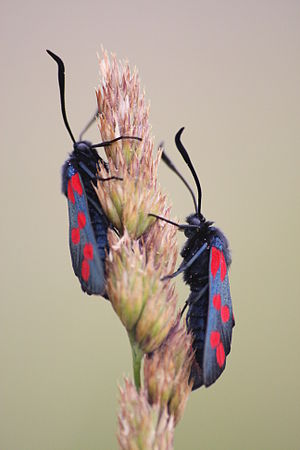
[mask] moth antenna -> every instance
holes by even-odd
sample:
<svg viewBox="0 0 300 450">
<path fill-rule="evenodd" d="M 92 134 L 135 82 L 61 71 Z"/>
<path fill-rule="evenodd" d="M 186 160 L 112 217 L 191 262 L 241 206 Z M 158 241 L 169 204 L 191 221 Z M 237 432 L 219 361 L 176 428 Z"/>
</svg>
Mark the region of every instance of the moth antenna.
<svg viewBox="0 0 300 450">
<path fill-rule="evenodd" d="M 65 67 L 63 62 L 60 57 L 59 57 L 51 51 L 50 50 L 46 50 L 49 55 L 54 59 L 58 66 L 58 80 L 59 84 L 60 96 L 61 109 L 64 122 L 68 132 L 74 144 L 76 142 L 72 132 L 69 125 L 67 118 L 65 104 Z"/>
<path fill-rule="evenodd" d="M 157 218 L 158 219 L 175 226 L 178 227 L 179 230 L 193 229 L 199 229 L 199 225 L 187 224 L 179 224 L 171 220 L 161 216 L 153 213 L 149 213 L 148 216 Z"/>
<path fill-rule="evenodd" d="M 96 148 L 108 146 L 120 140 L 125 139 L 132 139 L 140 141 L 142 141 L 142 138 L 134 136 L 120 136 L 116 138 L 115 138 L 110 141 L 104 141 L 100 143 L 91 145 L 91 148 Z"/>
<path fill-rule="evenodd" d="M 79 136 L 79 141 L 83 140 L 82 139 L 82 137 L 94 122 L 96 119 L 99 113 L 97 108 L 95 112 L 90 120 L 81 132 Z"/>
<path fill-rule="evenodd" d="M 192 189 L 181 173 L 178 170 L 170 159 L 167 155 L 163 149 L 162 155 L 162 159 L 163 161 L 169 168 L 171 170 L 180 178 L 187 188 L 191 194 L 193 199 L 195 210 L 197 214 L 198 208 L 196 200 L 194 193 Z M 161 145 L 159 146 L 163 148 L 163 144 L 159 144 Z"/>
<path fill-rule="evenodd" d="M 181 155 L 191 171 L 197 187 L 198 193 L 198 205 L 196 210 L 199 217 L 201 216 L 201 204 L 202 194 L 200 182 L 192 163 L 189 156 L 180 139 L 182 133 L 184 129 L 184 127 L 182 127 L 177 133 L 175 136 L 175 143 Z"/>
</svg>

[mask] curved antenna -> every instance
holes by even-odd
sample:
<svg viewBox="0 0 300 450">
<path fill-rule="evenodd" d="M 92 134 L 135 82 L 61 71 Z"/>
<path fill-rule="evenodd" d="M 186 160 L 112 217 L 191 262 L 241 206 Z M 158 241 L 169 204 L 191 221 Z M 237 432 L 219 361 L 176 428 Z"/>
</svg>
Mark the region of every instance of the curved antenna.
<svg viewBox="0 0 300 450">
<path fill-rule="evenodd" d="M 66 127 L 73 142 L 74 143 L 76 142 L 69 125 L 67 118 L 65 106 L 65 69 L 63 61 L 55 54 L 51 51 L 50 50 L 46 50 L 49 55 L 54 59 L 58 66 L 58 78 L 60 94 L 61 109 L 64 122 Z"/>
<path fill-rule="evenodd" d="M 120 140 L 125 139 L 132 139 L 140 141 L 142 141 L 142 138 L 133 136 L 120 136 L 116 138 L 115 138 L 110 141 L 104 141 L 100 143 L 91 145 L 91 148 L 95 148 L 108 146 Z"/>
<path fill-rule="evenodd" d="M 82 131 L 79 136 L 79 141 L 82 141 L 82 137 L 94 122 L 96 119 L 99 113 L 97 108 L 95 112 L 90 120 L 87 124 Z"/>
<path fill-rule="evenodd" d="M 198 194 L 198 202 L 197 213 L 200 218 L 201 214 L 201 204 L 202 194 L 200 182 L 189 156 L 180 139 L 182 133 L 184 129 L 184 127 L 182 127 L 177 133 L 175 136 L 175 143 L 181 155 L 191 171 L 194 179 L 197 186 Z"/>
<path fill-rule="evenodd" d="M 162 155 L 162 159 L 165 164 L 181 179 L 191 194 L 193 199 L 195 210 L 197 214 L 198 209 L 196 199 L 194 193 L 192 189 L 188 183 L 182 175 L 178 170 L 170 159 L 167 155 L 163 149 Z M 162 143 L 161 145 L 160 143 L 160 147 L 163 147 Z"/>
</svg>

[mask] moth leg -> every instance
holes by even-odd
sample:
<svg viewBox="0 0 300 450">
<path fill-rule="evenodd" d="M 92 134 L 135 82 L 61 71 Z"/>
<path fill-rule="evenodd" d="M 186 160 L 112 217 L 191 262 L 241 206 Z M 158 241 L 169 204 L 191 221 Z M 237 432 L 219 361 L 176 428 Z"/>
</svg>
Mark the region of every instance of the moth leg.
<svg viewBox="0 0 300 450">
<path fill-rule="evenodd" d="M 180 265 L 177 271 L 172 274 L 166 276 L 161 279 L 163 281 L 168 280 L 166 279 L 171 279 L 177 276 L 189 268 L 195 261 L 204 251 L 207 247 L 207 243 L 204 243 L 200 249 L 185 263 Z"/>
<path fill-rule="evenodd" d="M 196 301 L 200 300 L 207 290 L 209 286 L 208 282 L 199 292 L 197 296 L 195 296 L 195 291 L 193 291 L 185 303 L 185 304 L 180 314 L 181 318 L 187 306 L 190 305 L 194 304 Z M 193 298 L 191 301 L 190 298 L 193 294 Z M 205 278 L 209 278 L 207 277 L 202 277 Z"/>
<path fill-rule="evenodd" d="M 91 204 L 99 214 L 101 216 L 105 218 L 106 218 L 105 214 L 104 213 L 101 209 L 99 205 L 93 200 L 91 196 L 87 196 L 87 199 L 90 204 L 91 202 Z"/>
<path fill-rule="evenodd" d="M 106 178 L 102 178 L 97 175 L 94 177 L 98 180 L 103 181 L 116 180 L 123 181 L 123 178 L 115 176 L 108 177 Z"/>
<path fill-rule="evenodd" d="M 91 197 L 92 196 L 87 196 L 87 199 L 90 204 L 91 202 L 91 204 L 99 214 L 105 222 L 107 227 L 109 227 L 114 230 L 117 235 L 120 236 L 120 234 L 118 230 L 111 224 L 109 222 L 106 216 L 103 211 Z"/>
<path fill-rule="evenodd" d="M 113 179 L 120 180 L 122 181 L 123 179 L 119 177 L 113 176 L 105 178 L 102 178 L 97 175 L 94 175 L 85 164 L 81 161 L 80 160 L 79 165 L 91 179 L 93 181 L 99 180 L 102 181 L 108 181 Z"/>
<path fill-rule="evenodd" d="M 81 160 L 79 163 L 79 165 L 86 173 L 91 179 L 92 180 L 96 180 L 96 177 L 88 168 Z"/>
</svg>

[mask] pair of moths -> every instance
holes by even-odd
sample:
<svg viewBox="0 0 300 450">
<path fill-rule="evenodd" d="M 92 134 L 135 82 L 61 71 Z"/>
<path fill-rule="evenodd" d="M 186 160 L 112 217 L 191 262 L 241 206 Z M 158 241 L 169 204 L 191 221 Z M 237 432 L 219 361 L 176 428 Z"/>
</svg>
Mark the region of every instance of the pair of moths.
<svg viewBox="0 0 300 450">
<path fill-rule="evenodd" d="M 164 152 L 162 158 L 169 168 L 179 176 L 191 193 L 195 207 L 195 213 L 188 216 L 186 224 L 177 224 L 163 217 L 152 215 L 176 226 L 185 233 L 187 240 L 181 252 L 183 260 L 177 271 L 164 278 L 172 278 L 183 272 L 185 282 L 189 285 L 191 291 L 183 311 L 188 306 L 186 318 L 187 328 L 194 336 L 193 346 L 195 353 L 191 374 L 194 390 L 203 385 L 208 386 L 215 382 L 225 368 L 226 358 L 230 351 L 232 332 L 234 321 L 228 275 L 228 269 L 231 263 L 231 257 L 227 240 L 223 233 L 202 215 L 201 210 L 202 192 L 200 182 L 188 154 L 181 141 L 182 127 L 175 136 L 176 146 L 192 174 L 196 184 L 198 193 L 198 201 L 189 185 Z M 73 143 L 73 150 L 62 168 L 62 190 L 68 201 L 70 231 L 68 237 L 73 268 L 85 293 L 106 296 L 105 287 L 105 253 L 108 249 L 107 230 L 110 225 L 99 203 L 92 185 L 98 179 L 97 170 L 99 164 L 106 169 L 107 178 L 102 178 L 103 182 L 114 177 L 109 177 L 107 164 L 98 154 L 96 148 L 110 145 L 120 139 L 141 139 L 137 137 L 121 136 L 113 140 L 96 144 L 81 139 L 82 135 L 95 120 L 97 112 L 80 136 L 77 142 L 74 138 L 67 119 L 65 105 L 65 69 L 62 60 L 48 49 L 48 54 L 58 63 L 58 77 L 60 92 L 61 108 L 64 122 Z"/>
</svg>

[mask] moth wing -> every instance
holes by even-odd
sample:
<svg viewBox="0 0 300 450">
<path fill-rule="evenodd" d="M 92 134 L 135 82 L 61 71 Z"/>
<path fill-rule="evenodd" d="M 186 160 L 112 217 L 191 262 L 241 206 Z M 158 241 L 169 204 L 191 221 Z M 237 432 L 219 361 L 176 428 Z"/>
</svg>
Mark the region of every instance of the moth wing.
<svg viewBox="0 0 300 450">
<path fill-rule="evenodd" d="M 231 346 L 232 330 L 234 323 L 228 273 L 221 242 L 219 238 L 215 238 L 212 243 L 210 251 L 209 270 L 209 297 L 208 312 L 203 361 L 203 372 L 204 384 L 208 386 L 215 382 L 225 368 L 226 362 L 226 356 L 229 354 Z"/>
<path fill-rule="evenodd" d="M 206 320 L 205 307 L 200 300 L 203 293 L 200 291 L 192 290 L 186 302 L 189 306 L 188 311 L 186 317 L 186 323 L 188 332 L 192 332 L 193 336 L 193 347 L 195 351 L 195 357 L 192 364 L 190 377 L 193 381 L 193 390 L 197 389 L 203 385 L 203 370 L 202 365 L 199 364 L 198 361 L 202 361 L 205 336 Z"/>
<path fill-rule="evenodd" d="M 83 291 L 89 294 L 103 295 L 105 292 L 105 279 L 104 266 L 99 254 L 96 240 L 90 217 L 87 200 L 82 181 L 78 171 L 68 181 L 68 192 L 67 196 L 68 200 L 69 220 L 70 229 L 69 232 L 69 244 L 73 269 L 75 274 L 79 279 Z"/>
</svg>

